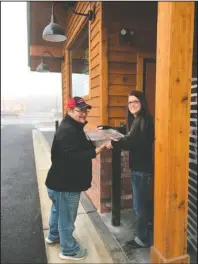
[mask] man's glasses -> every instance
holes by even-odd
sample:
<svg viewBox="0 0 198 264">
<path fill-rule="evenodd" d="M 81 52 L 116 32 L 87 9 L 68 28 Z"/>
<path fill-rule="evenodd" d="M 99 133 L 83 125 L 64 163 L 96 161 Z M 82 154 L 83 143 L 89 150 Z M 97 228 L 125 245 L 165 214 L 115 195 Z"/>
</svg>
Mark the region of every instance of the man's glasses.
<svg viewBox="0 0 198 264">
<path fill-rule="evenodd" d="M 75 111 L 82 114 L 88 114 L 89 112 L 89 110 L 87 109 L 74 109 L 74 111 Z"/>
</svg>

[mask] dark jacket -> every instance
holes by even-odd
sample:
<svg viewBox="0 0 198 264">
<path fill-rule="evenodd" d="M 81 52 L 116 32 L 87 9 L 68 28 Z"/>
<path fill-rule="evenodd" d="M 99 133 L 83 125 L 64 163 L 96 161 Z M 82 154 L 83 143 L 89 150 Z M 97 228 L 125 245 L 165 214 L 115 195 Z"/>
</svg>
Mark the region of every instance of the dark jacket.
<svg viewBox="0 0 198 264">
<path fill-rule="evenodd" d="M 130 152 L 130 168 L 133 170 L 150 173 L 154 172 L 153 171 L 153 148 L 154 134 L 154 130 L 153 119 L 151 115 L 149 115 L 146 117 L 139 115 L 137 117 L 133 119 L 130 129 L 129 133 L 123 138 L 122 138 L 118 141 L 113 141 L 111 142 L 113 146 L 113 147 L 118 148 L 125 150 L 129 150 Z"/>
<path fill-rule="evenodd" d="M 49 170 L 46 181 L 46 186 L 51 189 L 57 191 L 77 192 L 84 191 L 91 187 L 92 175 L 92 159 L 96 157 L 95 148 L 91 142 L 87 139 L 83 129 L 85 125 L 78 122 L 73 119 L 67 114 L 61 123 L 56 132 L 54 138 L 51 151 L 51 160 L 52 164 Z"/>
</svg>

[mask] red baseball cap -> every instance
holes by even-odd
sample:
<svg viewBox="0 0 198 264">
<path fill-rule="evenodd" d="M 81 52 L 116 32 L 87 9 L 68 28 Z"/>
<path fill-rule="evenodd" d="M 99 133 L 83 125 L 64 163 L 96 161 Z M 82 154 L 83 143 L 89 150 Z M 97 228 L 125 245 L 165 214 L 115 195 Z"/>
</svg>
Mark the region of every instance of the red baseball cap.
<svg viewBox="0 0 198 264">
<path fill-rule="evenodd" d="M 78 107 L 79 109 L 83 109 L 86 108 L 91 109 L 92 107 L 91 105 L 87 104 L 86 103 L 83 98 L 79 97 L 74 97 L 70 99 L 69 99 L 67 103 L 67 108 L 71 108 Z"/>
</svg>

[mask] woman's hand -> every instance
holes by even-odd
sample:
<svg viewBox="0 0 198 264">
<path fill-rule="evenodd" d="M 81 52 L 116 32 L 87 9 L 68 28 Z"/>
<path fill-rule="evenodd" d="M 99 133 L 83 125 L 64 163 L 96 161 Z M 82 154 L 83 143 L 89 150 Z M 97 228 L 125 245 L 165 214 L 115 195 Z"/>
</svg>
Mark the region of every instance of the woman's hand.
<svg viewBox="0 0 198 264">
<path fill-rule="evenodd" d="M 96 151 L 96 155 L 99 154 L 103 149 L 104 151 L 104 149 L 106 146 L 106 144 L 102 144 L 102 145 L 96 148 L 95 151 Z"/>
</svg>

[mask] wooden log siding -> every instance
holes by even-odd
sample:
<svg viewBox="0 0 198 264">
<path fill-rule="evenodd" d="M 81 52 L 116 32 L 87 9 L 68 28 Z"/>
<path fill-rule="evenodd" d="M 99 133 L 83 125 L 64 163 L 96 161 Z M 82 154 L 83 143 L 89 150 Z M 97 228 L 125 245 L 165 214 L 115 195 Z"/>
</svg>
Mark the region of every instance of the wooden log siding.
<svg viewBox="0 0 198 264">
<path fill-rule="evenodd" d="M 101 13 L 102 3 L 98 2 L 77 2 L 75 9 L 77 12 L 86 13 L 95 6 L 95 19 L 89 23 L 89 66 L 90 84 L 89 95 L 84 97 L 87 102 L 93 106 L 88 118 L 88 124 L 85 128 L 91 128 L 96 126 L 101 123 L 100 112 L 100 95 L 101 76 L 100 65 L 100 56 L 101 44 L 100 40 L 101 24 Z M 70 81 L 71 73 L 71 60 L 69 57 L 69 50 L 71 46 L 74 42 L 78 35 L 85 25 L 87 21 L 85 17 L 76 15 L 72 13 L 68 17 L 66 27 L 67 37 L 68 37 L 65 48 L 65 56 L 67 53 L 67 59 L 65 65 L 62 69 L 63 81 L 63 108 L 66 109 L 66 103 L 68 99 L 71 95 L 70 93 L 71 85 L 71 79 Z"/>
<path fill-rule="evenodd" d="M 126 105 L 129 92 L 136 89 L 137 61 L 137 52 L 141 51 L 144 52 L 156 52 L 156 42 L 157 8 L 157 3 L 148 3 L 128 2 L 104 2 L 104 14 L 106 22 L 108 26 L 108 110 L 109 116 L 108 121 L 110 126 L 119 126 L 126 118 Z M 120 44 L 119 39 L 119 33 L 121 28 L 125 28 L 134 29 L 135 35 L 134 34 L 135 41 L 135 45 Z M 146 3 L 146 12 L 144 12 Z M 121 17 L 120 14 L 124 14 Z"/>
<path fill-rule="evenodd" d="M 85 13 L 95 5 L 96 15 L 94 21 L 89 22 L 89 55 L 90 88 L 89 95 L 84 98 L 93 106 L 88 119 L 90 128 L 99 125 L 95 120 L 99 120 L 99 124 L 105 124 L 116 126 L 126 118 L 126 105 L 128 93 L 136 88 L 136 72 L 137 52 L 155 52 L 156 46 L 156 35 L 157 3 L 152 3 L 146 4 L 146 7 L 149 12 L 144 11 L 141 3 L 129 2 L 131 3 L 119 2 L 115 3 L 105 2 L 77 2 L 75 9 L 79 12 Z M 86 20 L 84 17 L 75 15 L 71 13 L 67 18 L 66 27 L 66 31 L 68 37 L 65 48 L 66 52 L 75 40 L 85 24 Z M 121 28 L 134 28 L 137 42 L 134 46 L 126 44 L 120 46 L 119 39 L 119 32 Z M 71 85 L 70 81 L 65 80 L 68 78 L 63 78 L 63 94 L 66 102 L 69 95 L 68 91 Z M 68 68 L 66 65 L 62 72 L 68 76 Z M 126 15 L 120 16 L 120 12 Z M 119 14 L 119 22 L 117 18 Z"/>
<path fill-rule="evenodd" d="M 192 80 L 191 95 L 191 100 L 190 121 L 190 140 L 189 145 L 190 143 L 189 150 L 189 190 L 188 211 L 188 241 L 195 251 L 197 251 L 197 78 L 193 78 Z"/>
</svg>

